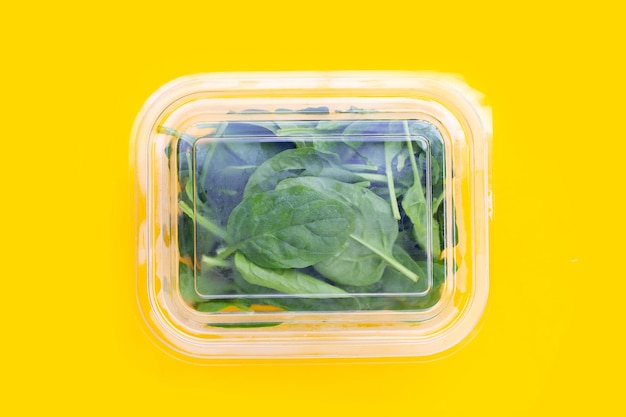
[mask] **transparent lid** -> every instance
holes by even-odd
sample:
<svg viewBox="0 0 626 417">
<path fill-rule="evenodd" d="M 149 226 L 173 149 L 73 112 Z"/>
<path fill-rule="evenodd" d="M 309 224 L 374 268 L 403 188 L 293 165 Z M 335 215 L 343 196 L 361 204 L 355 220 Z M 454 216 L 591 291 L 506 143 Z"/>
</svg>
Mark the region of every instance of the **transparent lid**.
<svg viewBox="0 0 626 417">
<path fill-rule="evenodd" d="M 263 357 L 430 356 L 451 348 L 473 331 L 484 307 L 488 290 L 487 227 L 490 203 L 488 166 L 489 120 L 487 111 L 478 104 L 476 93 L 454 78 L 410 73 L 268 73 L 264 74 L 207 74 L 177 79 L 154 94 L 138 116 L 133 133 L 133 165 L 137 182 L 138 296 L 144 317 L 156 341 L 175 354 L 203 362 L 211 358 Z"/>
</svg>

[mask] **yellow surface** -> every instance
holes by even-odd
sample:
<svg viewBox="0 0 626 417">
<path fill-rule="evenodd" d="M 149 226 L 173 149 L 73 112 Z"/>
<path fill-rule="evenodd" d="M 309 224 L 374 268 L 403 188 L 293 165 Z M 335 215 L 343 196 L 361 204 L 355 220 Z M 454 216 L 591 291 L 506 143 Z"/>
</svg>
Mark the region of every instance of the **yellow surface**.
<svg viewBox="0 0 626 417">
<path fill-rule="evenodd" d="M 62 2 L 15 2 L 2 6 L 1 42 L 2 186 L 2 342 L 0 392 L 3 414 L 78 415 L 111 414 L 129 410 L 135 415 L 290 416 L 295 415 L 380 416 L 384 415 L 495 416 L 614 415 L 623 413 L 625 290 L 623 202 L 624 176 L 624 14 L 601 0 L 579 8 L 571 2 L 486 3 L 475 1 L 439 2 L 231 2 L 113 2 L 93 5 Z M 198 368 L 167 357 L 149 342 L 136 315 L 133 280 L 127 145 L 132 122 L 144 100 L 162 84 L 180 75 L 206 71 L 301 69 L 428 69 L 462 74 L 471 85 L 485 93 L 494 115 L 494 166 L 495 212 L 492 241 L 492 284 L 487 316 L 479 335 L 457 354 L 432 363 L 278 365 Z"/>
</svg>

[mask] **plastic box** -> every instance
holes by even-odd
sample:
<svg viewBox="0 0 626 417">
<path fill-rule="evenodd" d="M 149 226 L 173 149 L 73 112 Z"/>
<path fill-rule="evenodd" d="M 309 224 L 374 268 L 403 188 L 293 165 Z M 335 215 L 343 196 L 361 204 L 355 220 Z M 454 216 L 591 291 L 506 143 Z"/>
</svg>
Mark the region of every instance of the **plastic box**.
<svg viewBox="0 0 626 417">
<path fill-rule="evenodd" d="M 488 292 L 488 223 L 490 214 L 489 149 L 491 125 L 488 110 L 479 104 L 479 95 L 456 78 L 434 74 L 391 72 L 334 72 L 328 73 L 279 73 L 203 74 L 180 78 L 162 87 L 147 101 L 138 116 L 132 133 L 131 162 L 136 183 L 137 292 L 141 311 L 153 339 L 171 354 L 197 362 L 210 362 L 212 358 L 371 357 L 431 357 L 453 348 L 473 332 L 484 310 Z"/>
</svg>

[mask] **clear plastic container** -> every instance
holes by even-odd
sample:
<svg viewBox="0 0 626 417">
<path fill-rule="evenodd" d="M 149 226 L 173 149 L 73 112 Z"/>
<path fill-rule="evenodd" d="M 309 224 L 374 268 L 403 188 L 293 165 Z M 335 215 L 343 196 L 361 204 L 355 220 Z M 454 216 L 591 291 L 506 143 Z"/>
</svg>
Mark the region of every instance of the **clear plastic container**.
<svg viewBox="0 0 626 417">
<path fill-rule="evenodd" d="M 138 298 L 143 317 L 155 340 L 172 354 L 201 362 L 217 358 L 349 357 L 433 356 L 456 346 L 474 330 L 485 307 L 488 291 L 488 223 L 490 212 L 489 159 L 490 119 L 488 110 L 479 104 L 479 95 L 455 78 L 433 74 L 390 72 L 203 74 L 178 79 L 162 87 L 148 100 L 138 116 L 132 134 L 132 168 L 136 179 Z"/>
</svg>

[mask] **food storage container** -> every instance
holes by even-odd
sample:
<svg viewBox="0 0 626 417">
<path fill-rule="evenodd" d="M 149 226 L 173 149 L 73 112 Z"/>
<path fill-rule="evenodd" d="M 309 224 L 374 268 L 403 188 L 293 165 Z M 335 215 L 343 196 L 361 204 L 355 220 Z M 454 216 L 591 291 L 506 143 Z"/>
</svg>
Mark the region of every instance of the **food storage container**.
<svg viewBox="0 0 626 417">
<path fill-rule="evenodd" d="M 175 356 L 200 363 L 221 359 L 321 357 L 436 357 L 456 346 L 474 332 L 486 305 L 488 290 L 488 224 L 490 215 L 489 150 L 491 125 L 488 109 L 480 104 L 480 95 L 455 77 L 434 74 L 393 72 L 334 72 L 326 73 L 283 73 L 203 74 L 176 79 L 152 94 L 138 115 L 132 133 L 131 162 L 135 183 L 137 267 L 137 297 L 149 335 L 164 349 Z"/>
</svg>

